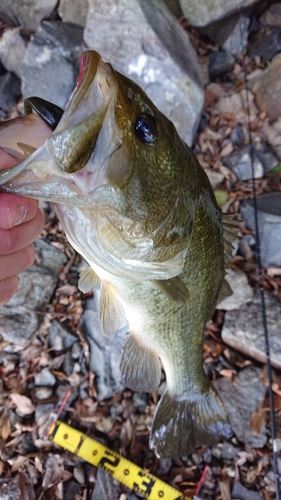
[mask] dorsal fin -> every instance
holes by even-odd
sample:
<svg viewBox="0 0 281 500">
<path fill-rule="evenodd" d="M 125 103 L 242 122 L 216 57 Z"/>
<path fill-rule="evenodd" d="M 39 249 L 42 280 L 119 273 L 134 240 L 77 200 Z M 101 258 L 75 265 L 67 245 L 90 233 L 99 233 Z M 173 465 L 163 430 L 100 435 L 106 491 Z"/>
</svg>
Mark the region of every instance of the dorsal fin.
<svg viewBox="0 0 281 500">
<path fill-rule="evenodd" d="M 190 297 L 189 291 L 185 285 L 178 276 L 165 280 L 153 280 L 152 282 L 166 294 L 170 298 L 175 301 L 180 302 L 187 303 Z"/>
<path fill-rule="evenodd" d="M 225 276 L 220 290 L 218 299 L 217 304 L 219 304 L 226 298 L 232 295 L 233 292 L 229 284 L 226 279 L 227 274 L 227 270 L 229 269 L 232 257 L 232 253 L 234 248 L 234 243 L 238 238 L 238 234 L 240 227 L 240 222 L 236 218 L 236 214 L 222 214 L 223 231 L 224 249 L 225 271 Z"/>
<path fill-rule="evenodd" d="M 121 301 L 113 285 L 109 283 L 102 283 L 102 286 L 100 299 L 99 314 L 103 333 L 105 336 L 109 336 L 115 332 L 118 329 L 125 318 L 125 312 Z"/>
<path fill-rule="evenodd" d="M 78 283 L 78 288 L 84 293 L 86 293 L 94 289 L 99 289 L 101 286 L 101 281 L 100 279 L 94 270 L 90 267 L 89 267 L 83 271 L 80 275 Z"/>
</svg>

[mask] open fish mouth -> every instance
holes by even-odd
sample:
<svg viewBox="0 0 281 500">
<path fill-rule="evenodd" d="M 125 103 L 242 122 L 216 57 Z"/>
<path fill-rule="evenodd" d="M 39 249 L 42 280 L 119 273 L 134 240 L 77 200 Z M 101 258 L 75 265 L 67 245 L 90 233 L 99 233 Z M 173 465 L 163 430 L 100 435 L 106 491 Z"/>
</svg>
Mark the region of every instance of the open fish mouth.
<svg viewBox="0 0 281 500">
<path fill-rule="evenodd" d="M 87 51 L 81 57 L 80 73 L 74 90 L 64 111 L 57 106 L 37 97 L 33 97 L 25 100 L 25 116 L 3 123 L 0 127 L 0 144 L 2 159 L 8 165 L 18 163 L 13 167 L 0 172 L 0 185 L 5 183 L 5 191 L 30 197 L 60 203 L 69 203 L 76 199 L 78 205 L 87 204 L 91 201 L 84 196 L 106 183 L 103 166 L 111 155 L 121 147 L 118 137 L 113 137 L 114 127 L 110 125 L 113 118 L 116 89 L 111 74 L 114 70 L 95 51 Z"/>
<path fill-rule="evenodd" d="M 180 273 L 184 266 L 187 234 L 189 230 L 184 215 L 186 207 L 179 175 L 181 168 L 174 163 L 166 169 L 167 159 L 157 160 L 162 150 L 167 151 L 168 158 L 175 148 L 167 148 L 166 131 L 173 137 L 175 132 L 171 123 L 162 125 L 163 117 L 139 87 L 117 72 L 94 51 L 87 51 L 80 57 L 80 71 L 76 85 L 64 111 L 52 104 L 37 98 L 31 98 L 25 101 L 26 116 L 4 123 L 0 128 L 0 151 L 18 164 L 0 172 L 0 190 L 54 203 L 58 217 L 73 247 L 83 255 L 90 264 L 95 263 L 112 274 L 129 277 L 133 275 L 139 282 L 148 279 L 167 279 Z M 157 164 L 163 180 L 151 190 L 155 176 L 151 168 Z M 166 240 L 166 232 L 174 244 L 168 246 Z M 158 205 L 153 201 L 156 196 L 158 200 Z M 33 138 L 32 131 L 38 128 Z M 193 213 L 189 217 L 191 225 Z M 161 197 L 160 190 L 166 193 Z"/>
</svg>

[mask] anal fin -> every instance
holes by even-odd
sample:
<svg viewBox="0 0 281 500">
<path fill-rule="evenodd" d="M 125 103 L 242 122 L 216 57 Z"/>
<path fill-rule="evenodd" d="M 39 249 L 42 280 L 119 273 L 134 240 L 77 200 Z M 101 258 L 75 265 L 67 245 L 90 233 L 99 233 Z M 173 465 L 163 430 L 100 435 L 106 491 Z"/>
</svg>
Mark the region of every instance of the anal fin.
<svg viewBox="0 0 281 500">
<path fill-rule="evenodd" d="M 165 280 L 153 280 L 152 282 L 166 294 L 170 298 L 175 301 L 180 302 L 187 303 L 190 297 L 189 291 L 185 285 L 178 276 Z"/>
<path fill-rule="evenodd" d="M 100 279 L 95 272 L 91 267 L 89 267 L 83 271 L 80 275 L 78 283 L 78 288 L 84 293 L 86 293 L 90 291 L 95 289 L 99 289 L 101 286 L 101 281 Z"/>
<path fill-rule="evenodd" d="M 102 283 L 102 286 L 100 299 L 99 314 L 103 333 L 105 336 L 109 336 L 114 333 L 118 329 L 125 318 L 125 312 L 121 301 L 119 298 L 114 286 L 109 283 Z"/>
<path fill-rule="evenodd" d="M 151 392 L 157 389 L 160 383 L 161 374 L 161 370 L 159 358 L 157 354 L 144 346 L 141 343 L 134 335 L 130 334 L 129 335 L 124 344 L 121 356 L 120 367 L 123 378 L 123 383 L 133 390 L 140 391 Z"/>
</svg>

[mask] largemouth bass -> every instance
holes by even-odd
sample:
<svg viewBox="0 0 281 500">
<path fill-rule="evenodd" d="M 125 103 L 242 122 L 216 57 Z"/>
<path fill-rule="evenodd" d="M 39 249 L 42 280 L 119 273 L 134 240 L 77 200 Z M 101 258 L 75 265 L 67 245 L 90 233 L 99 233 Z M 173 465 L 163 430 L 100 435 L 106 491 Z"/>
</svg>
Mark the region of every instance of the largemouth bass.
<svg viewBox="0 0 281 500">
<path fill-rule="evenodd" d="M 0 144 L 8 154 L 15 150 L 24 157 L 14 168 L 0 172 L 1 190 L 52 202 L 70 243 L 89 262 L 89 268 L 80 275 L 79 288 L 85 292 L 101 286 L 100 319 L 104 335 L 113 334 L 125 318 L 130 328 L 121 355 L 121 368 L 126 385 L 136 391 L 155 391 L 160 384 L 161 362 L 166 375 L 167 387 L 157 406 L 151 430 L 150 446 L 160 457 L 176 457 L 188 454 L 200 445 L 212 445 L 222 436 L 229 437 L 231 431 L 224 408 L 214 388 L 204 373 L 202 359 L 204 328 L 214 311 L 219 297 L 228 293 L 225 280 L 225 268 L 231 253 L 231 243 L 236 233 L 236 222 L 229 218 L 223 217 L 218 207 L 208 178 L 192 152 L 179 137 L 172 123 L 160 113 L 144 92 L 134 83 L 117 72 L 93 50 L 82 54 L 80 72 L 76 86 L 64 112 L 37 98 L 26 100 L 27 112 L 36 111 L 49 126 L 46 140 L 41 146 L 23 143 L 13 121 L 1 125 Z"/>
</svg>

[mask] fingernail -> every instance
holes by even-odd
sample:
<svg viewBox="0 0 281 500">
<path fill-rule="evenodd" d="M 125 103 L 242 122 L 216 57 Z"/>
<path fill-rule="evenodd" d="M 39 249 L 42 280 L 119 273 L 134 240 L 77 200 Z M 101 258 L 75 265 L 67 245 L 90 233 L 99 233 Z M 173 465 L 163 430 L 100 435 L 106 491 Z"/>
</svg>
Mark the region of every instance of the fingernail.
<svg viewBox="0 0 281 500">
<path fill-rule="evenodd" d="M 11 216 L 9 226 L 11 228 L 22 223 L 25 219 L 27 214 L 27 209 L 23 206 L 17 206 L 15 210 Z"/>
</svg>

